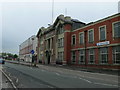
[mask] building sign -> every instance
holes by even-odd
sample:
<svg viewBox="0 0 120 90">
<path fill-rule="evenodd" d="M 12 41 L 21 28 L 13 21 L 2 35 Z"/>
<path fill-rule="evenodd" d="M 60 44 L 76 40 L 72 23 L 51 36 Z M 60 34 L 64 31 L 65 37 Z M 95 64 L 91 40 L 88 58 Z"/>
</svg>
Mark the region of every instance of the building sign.
<svg viewBox="0 0 120 90">
<path fill-rule="evenodd" d="M 104 41 L 106 42 L 101 42 L 97 43 L 97 46 L 105 45 L 110 44 L 110 41 Z"/>
</svg>

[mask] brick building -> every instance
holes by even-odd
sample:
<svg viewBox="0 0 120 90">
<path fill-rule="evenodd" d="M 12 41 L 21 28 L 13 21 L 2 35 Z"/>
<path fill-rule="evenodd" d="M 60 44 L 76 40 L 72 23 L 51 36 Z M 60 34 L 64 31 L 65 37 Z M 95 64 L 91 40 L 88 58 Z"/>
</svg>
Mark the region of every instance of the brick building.
<svg viewBox="0 0 120 90">
<path fill-rule="evenodd" d="M 38 56 L 40 56 L 40 50 L 41 47 L 39 43 L 40 43 L 40 39 L 43 43 L 43 54 L 41 54 L 44 57 L 42 58 L 38 57 L 38 59 L 42 59 L 44 63 L 45 59 L 46 60 L 50 63 L 59 63 L 63 64 L 63 63 L 81 66 L 84 67 L 90 67 L 109 68 L 116 68 L 120 67 L 120 13 L 113 15 L 97 21 L 86 24 L 75 19 L 71 19 L 70 17 L 65 17 L 62 15 L 58 16 L 54 23 L 50 26 L 47 28 L 41 28 L 38 33 L 37 35 L 38 39 Z M 45 39 L 48 37 L 53 37 L 49 39 Z M 43 37 L 43 40 L 41 40 L 42 38 L 40 37 Z"/>
</svg>

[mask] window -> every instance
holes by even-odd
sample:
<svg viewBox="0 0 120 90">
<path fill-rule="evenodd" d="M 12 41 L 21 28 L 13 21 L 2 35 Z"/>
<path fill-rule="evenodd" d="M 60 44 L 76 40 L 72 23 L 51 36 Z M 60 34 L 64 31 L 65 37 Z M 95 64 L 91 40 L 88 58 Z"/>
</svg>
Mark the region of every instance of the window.
<svg viewBox="0 0 120 90">
<path fill-rule="evenodd" d="M 61 61 L 62 61 L 63 55 L 62 57 L 62 52 L 58 52 L 58 60 Z"/>
<path fill-rule="evenodd" d="M 117 22 L 113 24 L 113 37 L 116 38 L 120 37 L 120 22 Z"/>
<path fill-rule="evenodd" d="M 58 39 L 58 47 L 60 47 L 60 39 Z"/>
<path fill-rule="evenodd" d="M 62 26 L 59 26 L 58 29 L 58 34 L 62 34 L 64 31 L 64 30 Z"/>
<path fill-rule="evenodd" d="M 71 62 L 74 63 L 76 62 L 76 56 L 75 51 L 73 51 L 71 57 L 72 55 L 71 60 Z"/>
<path fill-rule="evenodd" d="M 120 64 L 120 46 L 117 46 L 113 47 L 113 63 L 116 64 Z"/>
<path fill-rule="evenodd" d="M 61 38 L 61 44 L 63 48 L 64 45 L 64 38 Z"/>
<path fill-rule="evenodd" d="M 101 41 L 106 39 L 106 28 L 107 27 L 103 26 L 99 28 L 99 36 L 100 34 L 99 38 Z"/>
<path fill-rule="evenodd" d="M 72 35 L 72 45 L 75 45 L 76 41 L 76 39 L 75 35 Z"/>
<path fill-rule="evenodd" d="M 64 59 L 64 52 L 60 53 L 62 54 L 62 62 Z"/>
<path fill-rule="evenodd" d="M 104 64 L 108 63 L 108 48 L 100 48 L 100 63 Z"/>
<path fill-rule="evenodd" d="M 92 29 L 88 31 L 88 41 L 89 43 L 93 43 L 94 41 L 94 33 L 93 29 Z"/>
<path fill-rule="evenodd" d="M 89 59 L 88 60 L 90 64 L 93 64 L 94 62 L 94 49 L 89 49 Z"/>
<path fill-rule="evenodd" d="M 58 47 L 60 48 L 64 46 L 64 38 L 60 38 L 59 40 L 58 38 Z"/>
<path fill-rule="evenodd" d="M 60 38 L 60 48 L 62 45 L 62 38 Z"/>
<path fill-rule="evenodd" d="M 85 63 L 85 50 L 80 50 L 79 53 L 79 62 L 80 64 Z"/>
<path fill-rule="evenodd" d="M 82 31 L 79 35 L 79 38 L 80 42 L 79 40 L 80 44 L 84 44 L 84 33 Z"/>
</svg>

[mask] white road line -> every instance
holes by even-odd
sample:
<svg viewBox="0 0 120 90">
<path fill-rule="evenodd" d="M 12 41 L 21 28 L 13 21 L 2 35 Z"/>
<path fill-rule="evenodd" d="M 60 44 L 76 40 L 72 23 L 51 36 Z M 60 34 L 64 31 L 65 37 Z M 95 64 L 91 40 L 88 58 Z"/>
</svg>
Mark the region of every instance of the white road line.
<svg viewBox="0 0 120 90">
<path fill-rule="evenodd" d="M 54 87 L 47 85 L 47 87 L 51 88 L 55 88 Z"/>
<path fill-rule="evenodd" d="M 78 76 L 87 78 L 100 80 L 107 81 L 109 81 L 112 82 L 110 81 L 118 83 L 118 81 L 112 80 L 101 79 L 101 78 L 90 77 L 79 75 Z"/>
<path fill-rule="evenodd" d="M 78 71 L 76 72 L 80 72 L 93 74 L 97 75 L 95 74 L 101 75 L 105 75 L 115 77 L 119 75 L 113 75 L 100 73 L 95 73 L 97 72 L 94 73 L 82 71 Z"/>
<path fill-rule="evenodd" d="M 42 69 L 41 71 L 43 72 L 46 71 Z"/>
<path fill-rule="evenodd" d="M 18 77 L 16 80 L 16 83 L 18 83 Z"/>
<path fill-rule="evenodd" d="M 9 77 L 11 75 L 9 72 Z"/>
<path fill-rule="evenodd" d="M 92 83 L 95 84 L 104 85 L 109 86 L 120 87 L 120 86 L 116 85 L 107 84 L 101 83 Z"/>
<path fill-rule="evenodd" d="M 61 74 L 57 73 L 55 74 L 59 76 Z"/>
<path fill-rule="evenodd" d="M 79 77 L 79 79 L 83 80 L 89 83 L 93 83 L 92 82 L 86 79 L 82 78 Z"/>
</svg>

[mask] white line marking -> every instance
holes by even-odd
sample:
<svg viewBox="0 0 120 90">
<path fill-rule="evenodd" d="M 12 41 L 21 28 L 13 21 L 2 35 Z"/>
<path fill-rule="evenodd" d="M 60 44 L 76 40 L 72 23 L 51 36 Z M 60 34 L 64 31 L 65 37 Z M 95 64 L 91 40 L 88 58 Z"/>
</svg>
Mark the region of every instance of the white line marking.
<svg viewBox="0 0 120 90">
<path fill-rule="evenodd" d="M 80 78 L 78 78 L 85 81 L 89 83 L 93 83 L 92 82 L 86 79 Z"/>
<path fill-rule="evenodd" d="M 107 84 L 101 83 L 93 83 L 96 84 L 102 85 L 111 86 L 120 87 L 120 86 L 116 85 Z"/>
<path fill-rule="evenodd" d="M 18 77 L 16 80 L 16 83 L 18 83 Z"/>
<path fill-rule="evenodd" d="M 103 79 L 92 77 L 85 77 L 87 78 L 100 80 L 107 81 L 108 81 L 112 82 L 110 81 L 118 83 L 118 81 L 113 80 L 109 80 Z M 77 76 L 84 77 L 86 76 L 80 75 Z"/>
<path fill-rule="evenodd" d="M 46 87 L 53 88 L 54 88 L 54 87 L 46 85 L 48 86 Z"/>
<path fill-rule="evenodd" d="M 41 70 L 43 72 L 46 70 Z"/>
<path fill-rule="evenodd" d="M 55 74 L 59 76 L 61 74 L 57 73 Z"/>
</svg>

